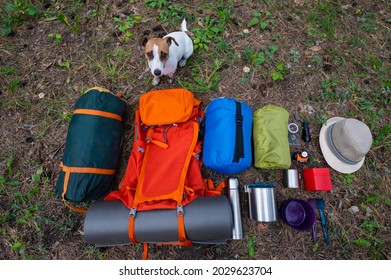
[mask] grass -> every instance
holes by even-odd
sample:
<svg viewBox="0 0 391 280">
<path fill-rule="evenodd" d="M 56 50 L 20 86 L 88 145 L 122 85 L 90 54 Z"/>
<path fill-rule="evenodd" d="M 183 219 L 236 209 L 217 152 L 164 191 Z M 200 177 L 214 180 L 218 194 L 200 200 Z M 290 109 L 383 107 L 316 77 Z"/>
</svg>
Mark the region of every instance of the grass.
<svg viewBox="0 0 391 280">
<path fill-rule="evenodd" d="M 213 90 L 217 90 L 220 79 L 218 72 L 221 68 L 224 62 L 224 61 L 215 60 L 213 64 L 210 68 L 203 69 L 200 63 L 195 62 L 193 70 L 191 74 L 193 81 L 190 82 L 184 79 L 178 78 L 178 83 L 185 88 L 189 89 L 190 91 L 201 92 L 207 92 Z"/>
<path fill-rule="evenodd" d="M 335 32 L 339 26 L 339 22 L 337 18 L 339 11 L 340 7 L 336 5 L 333 1 L 314 1 L 314 6 L 309 16 L 309 19 L 311 23 L 311 27 L 309 28 L 307 33 L 310 37 L 321 38 L 329 38 L 331 39 L 335 37 Z"/>
<path fill-rule="evenodd" d="M 13 34 L 13 28 L 19 25 L 26 23 L 29 19 L 34 18 L 40 15 L 41 11 L 34 5 L 33 5 L 32 1 L 26 0 L 20 0 L 10 1 L 8 0 L 4 5 L 0 7 L 0 36 L 7 36 Z"/>
<path fill-rule="evenodd" d="M 127 19 L 119 18 L 115 17 L 114 20 L 116 24 L 116 28 L 120 31 L 123 37 L 124 42 L 127 43 L 128 43 L 133 34 L 131 31 L 135 24 L 139 23 L 141 21 L 142 17 L 139 15 L 130 15 L 125 18 Z"/>
</svg>

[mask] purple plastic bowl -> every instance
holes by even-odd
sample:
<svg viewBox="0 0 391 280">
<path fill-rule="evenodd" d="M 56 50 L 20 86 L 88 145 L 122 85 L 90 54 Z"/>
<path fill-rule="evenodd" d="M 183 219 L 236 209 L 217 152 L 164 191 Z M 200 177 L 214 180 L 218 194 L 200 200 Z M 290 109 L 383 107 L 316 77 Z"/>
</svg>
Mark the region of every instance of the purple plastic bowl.
<svg viewBox="0 0 391 280">
<path fill-rule="evenodd" d="M 310 204 L 306 201 L 299 199 L 291 199 L 284 202 L 281 208 L 281 215 L 282 219 L 286 224 L 295 229 L 301 231 L 305 231 L 309 229 L 314 225 L 315 221 L 315 213 L 313 209 Z"/>
</svg>

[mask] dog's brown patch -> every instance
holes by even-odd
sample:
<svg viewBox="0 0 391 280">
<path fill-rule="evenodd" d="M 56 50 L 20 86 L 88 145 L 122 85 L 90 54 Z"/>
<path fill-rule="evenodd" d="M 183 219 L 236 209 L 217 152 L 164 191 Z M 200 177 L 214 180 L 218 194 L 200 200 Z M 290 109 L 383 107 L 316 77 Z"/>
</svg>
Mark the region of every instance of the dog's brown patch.
<svg viewBox="0 0 391 280">
<path fill-rule="evenodd" d="M 156 54 L 154 54 L 154 46 L 156 45 L 158 50 L 158 54 L 162 62 L 164 63 L 168 60 L 169 56 L 169 47 L 171 44 L 171 37 L 168 37 L 164 38 L 152 38 L 144 39 L 142 43 L 144 47 L 144 53 L 145 55 L 148 60 L 152 60 Z"/>
</svg>

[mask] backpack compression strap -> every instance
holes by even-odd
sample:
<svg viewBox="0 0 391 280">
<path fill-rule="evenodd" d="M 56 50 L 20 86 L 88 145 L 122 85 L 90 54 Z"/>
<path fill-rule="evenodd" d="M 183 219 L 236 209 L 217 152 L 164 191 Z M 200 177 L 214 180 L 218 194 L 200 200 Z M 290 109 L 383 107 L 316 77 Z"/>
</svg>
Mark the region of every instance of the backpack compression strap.
<svg viewBox="0 0 391 280">
<path fill-rule="evenodd" d="M 117 171 L 114 169 L 91 168 L 89 167 L 73 167 L 65 166 L 62 162 L 60 165 L 62 169 L 65 173 L 62 197 L 64 204 L 70 209 L 76 212 L 84 214 L 88 211 L 87 210 L 82 208 L 74 207 L 67 203 L 65 197 L 67 190 L 71 173 L 87 173 L 105 175 L 114 175 Z"/>
<path fill-rule="evenodd" d="M 184 212 L 182 204 L 177 206 L 178 227 L 178 232 L 179 244 L 182 243 L 186 243 L 187 241 L 185 230 L 184 217 Z M 128 234 L 129 240 L 133 243 L 137 243 L 137 240 L 136 240 L 134 227 L 135 223 L 135 219 L 137 211 L 137 208 L 131 208 L 129 213 Z"/>
<path fill-rule="evenodd" d="M 235 148 L 233 162 L 239 162 L 240 158 L 244 158 L 244 149 L 243 128 L 243 117 L 241 107 L 241 103 L 237 101 L 236 102 L 236 117 L 235 115 L 236 121 L 236 131 L 235 144 Z"/>
</svg>

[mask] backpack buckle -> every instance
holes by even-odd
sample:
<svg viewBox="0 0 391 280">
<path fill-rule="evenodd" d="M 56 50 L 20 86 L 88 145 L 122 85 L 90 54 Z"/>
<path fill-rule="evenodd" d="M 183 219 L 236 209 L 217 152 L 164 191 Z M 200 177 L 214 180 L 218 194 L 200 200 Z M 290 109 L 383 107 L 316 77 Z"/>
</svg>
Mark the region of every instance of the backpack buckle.
<svg viewBox="0 0 391 280">
<path fill-rule="evenodd" d="M 184 210 L 182 205 L 178 205 L 177 208 L 177 215 L 179 216 L 183 216 L 184 214 Z"/>
<path fill-rule="evenodd" d="M 136 216 L 137 209 L 136 208 L 132 208 L 131 210 L 130 208 L 129 217 L 129 218 L 133 218 L 133 220 Z"/>
<path fill-rule="evenodd" d="M 240 124 L 243 122 L 243 116 L 238 114 L 236 114 L 236 122 Z"/>
</svg>

